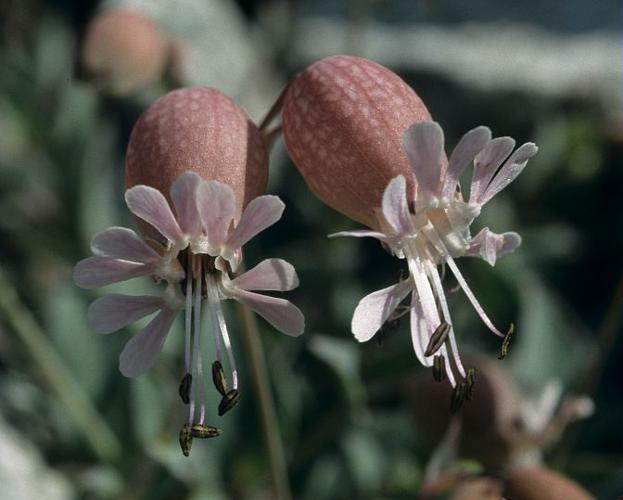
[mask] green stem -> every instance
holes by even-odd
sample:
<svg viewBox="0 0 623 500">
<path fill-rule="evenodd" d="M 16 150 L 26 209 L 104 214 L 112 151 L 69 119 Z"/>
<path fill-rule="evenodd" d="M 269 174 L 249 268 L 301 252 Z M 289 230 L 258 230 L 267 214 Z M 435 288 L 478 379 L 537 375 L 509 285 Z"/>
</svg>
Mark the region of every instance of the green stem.
<svg viewBox="0 0 623 500">
<path fill-rule="evenodd" d="M 113 461 L 119 456 L 121 448 L 119 441 L 105 421 L 101 417 L 80 385 L 68 370 L 49 339 L 28 309 L 22 304 L 14 287 L 8 280 L 0 267 L 0 314 L 5 322 L 17 335 L 24 344 L 36 364 L 40 369 L 45 380 L 56 393 L 69 414 L 98 458 L 103 461 Z"/>
<path fill-rule="evenodd" d="M 237 303 L 238 310 L 243 322 L 243 335 L 247 357 L 250 363 L 255 393 L 259 407 L 263 431 L 268 451 L 275 492 L 275 499 L 280 500 L 291 500 L 292 496 L 290 490 L 286 463 L 274 402 L 271 391 L 268 373 L 256 319 L 253 313 L 245 306 Z"/>
</svg>

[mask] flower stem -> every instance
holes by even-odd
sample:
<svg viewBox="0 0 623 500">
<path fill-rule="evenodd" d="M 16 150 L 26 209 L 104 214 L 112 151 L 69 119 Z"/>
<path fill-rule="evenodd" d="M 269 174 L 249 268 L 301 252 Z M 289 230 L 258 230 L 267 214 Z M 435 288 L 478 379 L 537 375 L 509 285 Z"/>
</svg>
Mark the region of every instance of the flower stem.
<svg viewBox="0 0 623 500">
<path fill-rule="evenodd" d="M 272 475 L 275 491 L 275 499 L 280 500 L 290 500 L 292 497 L 288 478 L 286 462 L 277 418 L 261 341 L 256 319 L 253 313 L 245 306 L 238 303 L 237 307 L 243 324 L 243 335 L 246 352 L 252 370 L 254 389 L 261 416 L 262 426 L 270 461 Z"/>
<path fill-rule="evenodd" d="M 5 322 L 21 340 L 40 369 L 45 380 L 55 392 L 64 405 L 68 415 L 72 418 L 97 457 L 103 461 L 112 461 L 119 457 L 121 449 L 119 441 L 106 422 L 99 414 L 81 386 L 65 366 L 54 346 L 30 312 L 21 302 L 15 289 L 0 267 L 0 315 Z"/>
</svg>

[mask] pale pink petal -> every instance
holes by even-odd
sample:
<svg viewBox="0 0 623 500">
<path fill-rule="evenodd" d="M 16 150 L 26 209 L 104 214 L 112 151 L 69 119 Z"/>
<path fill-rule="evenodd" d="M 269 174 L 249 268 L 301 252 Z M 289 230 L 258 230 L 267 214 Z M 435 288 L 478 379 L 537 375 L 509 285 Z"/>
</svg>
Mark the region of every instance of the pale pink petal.
<svg viewBox="0 0 623 500">
<path fill-rule="evenodd" d="M 151 274 L 154 269 L 154 265 L 138 263 L 121 260 L 105 257 L 90 257 L 77 263 L 74 269 L 73 278 L 76 285 L 82 288 L 91 289 L 107 285 L 113 283 Z"/>
<path fill-rule="evenodd" d="M 298 336 L 302 334 L 304 330 L 304 317 L 301 311 L 290 302 L 284 299 L 267 296 L 240 289 L 235 289 L 233 297 L 240 302 L 246 305 L 261 316 L 277 329 L 286 334 L 292 336 Z"/>
<path fill-rule="evenodd" d="M 152 263 L 157 262 L 160 258 L 157 252 L 145 243 L 135 232 L 130 229 L 121 227 L 111 227 L 97 234 L 93 239 L 91 243 L 91 249 L 95 255 L 99 256 L 126 260 L 141 263 Z"/>
<path fill-rule="evenodd" d="M 444 139 L 443 132 L 438 123 L 430 121 L 423 121 L 413 124 L 405 133 L 403 139 L 403 145 L 416 178 L 418 184 L 418 188 L 426 198 L 436 197 L 439 193 L 439 183 L 443 153 Z"/>
<path fill-rule="evenodd" d="M 410 234 L 413 230 L 408 204 L 405 178 L 401 175 L 396 177 L 389 182 L 384 192 L 382 201 L 383 213 L 385 218 L 398 235 Z"/>
<path fill-rule="evenodd" d="M 127 377 L 135 377 L 147 371 L 154 363 L 161 350 L 177 311 L 165 308 L 149 323 L 129 340 L 120 355 L 119 362 L 119 367 L 122 374 Z"/>
<path fill-rule="evenodd" d="M 359 237 L 357 238 L 366 237 L 372 237 L 384 241 L 388 239 L 388 236 L 383 233 L 375 231 L 367 230 L 354 230 L 350 231 L 345 231 L 334 233 L 328 235 L 329 238 L 338 237 Z"/>
<path fill-rule="evenodd" d="M 231 186 L 215 181 L 201 183 L 198 192 L 198 204 L 202 222 L 210 245 L 217 247 L 221 246 L 226 240 L 229 228 L 235 213 L 235 197 Z"/>
<path fill-rule="evenodd" d="M 296 288 L 299 284 L 298 276 L 293 266 L 284 260 L 280 259 L 266 259 L 253 268 L 233 280 L 231 285 L 244 290 L 286 291 Z"/>
<path fill-rule="evenodd" d="M 492 180 L 483 194 L 478 201 L 482 206 L 497 194 L 510 184 L 524 169 L 529 159 L 537 153 L 538 149 L 534 143 L 525 143 L 514 152 Z"/>
<path fill-rule="evenodd" d="M 197 203 L 197 191 L 201 181 L 201 177 L 194 172 L 188 171 L 179 176 L 173 183 L 170 190 L 170 194 L 173 201 L 181 230 L 185 233 L 192 236 L 198 236 L 201 232 L 201 221 L 199 214 Z"/>
<path fill-rule="evenodd" d="M 521 238 L 516 232 L 509 232 L 501 234 L 497 234 L 491 231 L 487 228 L 483 228 L 470 242 L 465 256 L 479 257 L 486 261 L 492 266 L 496 264 L 497 259 L 514 251 L 521 243 Z"/>
<path fill-rule="evenodd" d="M 263 195 L 252 200 L 245 209 L 237 226 L 226 242 L 227 246 L 233 249 L 242 247 L 247 242 L 257 234 L 275 223 L 281 218 L 285 205 L 277 196 L 269 195 Z"/>
<path fill-rule="evenodd" d="M 475 158 L 474 163 L 474 168 L 470 190 L 470 203 L 478 203 L 478 201 L 487 188 L 491 180 L 499 167 L 505 159 L 509 156 L 515 145 L 515 141 L 510 137 L 501 137 L 491 140 Z"/>
<path fill-rule="evenodd" d="M 408 294 L 412 289 L 412 285 L 409 280 L 405 280 L 399 283 L 383 289 L 374 292 L 361 299 L 355 310 L 351 324 L 351 329 L 356 339 L 360 342 L 369 341 L 383 325 L 401 302 Z"/>
<path fill-rule="evenodd" d="M 442 197 L 449 199 L 453 196 L 461 175 L 466 167 L 473 161 L 475 157 L 485 146 L 491 139 L 491 133 L 490 129 L 484 126 L 480 126 L 471 130 L 464 135 L 454 149 L 449 160 L 447 172 L 443 180 L 442 193 Z"/>
<path fill-rule="evenodd" d="M 132 296 L 117 294 L 110 294 L 97 299 L 89 305 L 87 316 L 89 327 L 98 333 L 107 334 L 120 329 L 164 307 L 165 303 L 163 298 L 155 296 Z"/>
<path fill-rule="evenodd" d="M 151 225 L 167 239 L 180 247 L 185 247 L 184 236 L 172 212 L 170 207 L 163 194 L 159 191 L 149 186 L 139 185 L 131 188 L 126 191 L 125 196 L 126 203 L 131 212 L 135 215 Z"/>
</svg>

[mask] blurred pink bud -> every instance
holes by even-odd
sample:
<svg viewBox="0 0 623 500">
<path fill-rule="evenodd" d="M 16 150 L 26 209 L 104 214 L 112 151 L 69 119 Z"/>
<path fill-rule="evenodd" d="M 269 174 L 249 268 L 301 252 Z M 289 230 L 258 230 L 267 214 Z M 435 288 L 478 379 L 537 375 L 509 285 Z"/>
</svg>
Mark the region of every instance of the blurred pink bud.
<svg viewBox="0 0 623 500">
<path fill-rule="evenodd" d="M 306 69 L 292 81 L 285 95 L 283 115 L 283 128 L 286 145 L 293 160 L 314 193 L 329 206 L 374 229 L 380 229 L 376 213 L 380 209 L 383 192 L 390 180 L 401 174 L 408 180 L 409 198 L 413 197 L 412 171 L 403 148 L 403 133 L 414 123 L 431 118 L 428 110 L 416 93 L 397 75 L 381 65 L 365 59 L 351 56 L 334 56 L 319 61 Z"/>
<path fill-rule="evenodd" d="M 515 500 L 587 500 L 595 498 L 579 485 L 568 478 L 552 470 L 545 467 L 523 467 L 515 470 L 511 473 L 503 497 Z"/>
<path fill-rule="evenodd" d="M 168 42 L 153 21 L 137 12 L 120 8 L 114 8 L 100 13 L 93 19 L 87 29 L 82 52 L 82 60 L 86 70 L 91 74 L 97 84 L 101 89 L 114 95 L 125 95 L 141 89 L 158 80 L 163 74 L 167 58 Z"/>
<path fill-rule="evenodd" d="M 252 199 L 264 193 L 268 172 L 268 158 L 260 133 L 242 109 L 233 100 L 217 90 L 209 88 L 184 88 L 170 92 L 153 103 L 141 116 L 133 128 L 127 149 L 125 179 L 127 188 L 142 184 L 153 187 L 167 196 L 172 184 L 182 173 L 191 170 L 200 175 L 201 179 L 224 183 L 232 188 L 236 200 L 235 221 L 239 219 L 243 209 Z"/>
</svg>

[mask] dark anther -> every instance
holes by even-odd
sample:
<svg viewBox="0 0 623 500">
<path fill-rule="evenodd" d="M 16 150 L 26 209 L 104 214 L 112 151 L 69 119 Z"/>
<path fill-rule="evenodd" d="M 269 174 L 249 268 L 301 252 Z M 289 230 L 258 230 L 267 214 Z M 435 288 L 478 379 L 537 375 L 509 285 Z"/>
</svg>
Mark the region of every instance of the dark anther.
<svg viewBox="0 0 623 500">
<path fill-rule="evenodd" d="M 473 396 L 473 392 L 475 379 L 475 372 L 476 372 L 475 368 L 469 368 L 467 374 L 466 381 L 465 400 L 472 400 Z"/>
<path fill-rule="evenodd" d="M 446 340 L 450 329 L 450 325 L 443 320 L 433 333 L 429 340 L 428 344 L 424 353 L 425 356 L 430 356 L 437 352 L 441 347 Z"/>
<path fill-rule="evenodd" d="M 193 437 L 191 432 L 191 428 L 188 424 L 184 424 L 179 434 L 179 440 L 182 451 L 184 456 L 188 457 L 190 453 L 192 445 Z"/>
<path fill-rule="evenodd" d="M 217 437 L 221 434 L 222 430 L 216 427 L 210 425 L 200 424 L 194 424 L 190 430 L 191 436 L 194 438 L 205 439 Z"/>
<path fill-rule="evenodd" d="M 218 391 L 222 396 L 226 396 L 228 389 L 228 385 L 223 368 L 219 360 L 213 362 L 212 367 L 212 377 L 214 385 Z"/>
<path fill-rule="evenodd" d="M 190 400 L 190 392 L 192 384 L 192 376 L 190 373 L 186 373 L 184 377 L 183 377 L 179 386 L 179 394 L 184 404 L 189 404 Z"/>
<path fill-rule="evenodd" d="M 232 389 L 224 395 L 218 408 L 218 415 L 222 416 L 229 411 L 235 407 L 240 401 L 241 396 L 238 390 Z"/>
<path fill-rule="evenodd" d="M 511 323 L 510 327 L 503 340 L 500 353 L 498 357 L 501 360 L 505 358 L 508 352 L 512 336 L 514 332 L 514 324 Z"/>
<path fill-rule="evenodd" d="M 433 376 L 435 381 L 439 382 L 443 381 L 445 375 L 445 371 L 444 364 L 445 360 L 443 355 L 439 354 L 434 356 L 433 361 Z"/>
<path fill-rule="evenodd" d="M 452 393 L 451 398 L 451 403 L 450 408 L 452 413 L 456 413 L 461 407 L 465 399 L 466 387 L 466 383 L 463 381 L 456 385 Z"/>
</svg>

